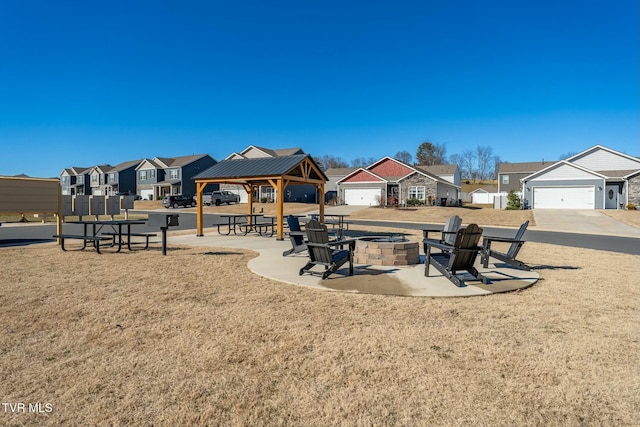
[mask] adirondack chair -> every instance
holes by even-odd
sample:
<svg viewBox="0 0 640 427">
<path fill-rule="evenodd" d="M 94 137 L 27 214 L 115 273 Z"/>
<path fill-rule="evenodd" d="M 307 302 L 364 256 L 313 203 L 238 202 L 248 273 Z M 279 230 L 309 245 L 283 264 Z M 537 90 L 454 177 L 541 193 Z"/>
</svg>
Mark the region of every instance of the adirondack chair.
<svg viewBox="0 0 640 427">
<path fill-rule="evenodd" d="M 455 241 L 456 235 L 462 224 L 462 220 L 459 216 L 455 215 L 450 217 L 446 220 L 445 224 L 442 230 L 436 229 L 423 229 L 423 235 L 424 239 L 429 239 L 429 233 L 436 232 L 440 232 L 441 236 L 438 241 L 441 243 L 445 243 L 449 245 L 453 245 Z"/>
<path fill-rule="evenodd" d="M 301 229 L 300 223 L 298 217 L 291 215 L 287 216 L 287 221 L 289 229 L 289 236 L 292 244 L 292 248 L 288 250 L 283 252 L 283 256 L 287 256 L 296 253 L 302 252 L 307 250 L 307 246 L 305 238 L 306 234 Z"/>
<path fill-rule="evenodd" d="M 524 243 L 522 239 L 525 233 L 529 223 L 529 221 L 525 221 L 520 227 L 513 238 L 505 238 L 485 236 L 483 240 L 483 248 L 481 256 L 483 267 L 488 268 L 489 258 L 492 257 L 502 261 L 510 265 L 515 268 L 523 270 L 530 270 L 530 267 L 518 260 L 515 259 Z M 491 248 L 492 242 L 500 242 L 511 243 L 506 253 Z"/>
<path fill-rule="evenodd" d="M 429 276 L 430 265 L 434 267 L 454 284 L 459 287 L 465 286 L 464 281 L 457 276 L 457 273 L 463 271 L 467 272 L 473 276 L 475 280 L 479 280 L 484 284 L 491 282 L 479 272 L 474 266 L 475 261 L 482 248 L 478 244 L 480 238 L 483 230 L 475 224 L 470 224 L 466 227 L 457 231 L 454 244 L 450 245 L 438 242 L 433 239 L 425 239 L 425 276 Z M 442 253 L 430 253 L 433 247 L 440 249 Z"/>
<path fill-rule="evenodd" d="M 299 274 L 302 275 L 311 268 L 317 265 L 325 266 L 325 270 L 321 279 L 325 279 L 338 270 L 341 266 L 347 262 L 349 263 L 349 275 L 353 275 L 353 253 L 355 249 L 356 239 L 345 239 L 337 241 L 329 241 L 327 227 L 315 220 L 311 220 L 306 224 L 305 228 L 307 236 L 307 248 L 309 256 L 309 260 L 305 266 L 300 269 Z M 348 249 L 343 249 L 345 245 Z"/>
</svg>

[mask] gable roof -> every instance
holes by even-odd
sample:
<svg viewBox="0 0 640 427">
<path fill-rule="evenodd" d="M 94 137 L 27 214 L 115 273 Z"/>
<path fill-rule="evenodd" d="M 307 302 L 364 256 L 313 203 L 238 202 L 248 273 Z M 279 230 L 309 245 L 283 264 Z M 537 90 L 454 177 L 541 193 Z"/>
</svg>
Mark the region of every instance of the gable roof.
<svg viewBox="0 0 640 427">
<path fill-rule="evenodd" d="M 521 162 L 519 163 L 500 163 L 499 166 L 498 174 L 509 173 L 533 173 L 541 170 L 557 162 Z"/>
<path fill-rule="evenodd" d="M 117 172 L 125 170 L 133 167 L 137 167 L 142 161 L 143 160 L 132 160 L 134 161 L 129 161 L 123 162 L 115 166 L 111 169 L 111 171 L 115 171 Z"/>
<path fill-rule="evenodd" d="M 581 166 L 574 163 L 568 162 L 567 160 L 564 160 L 554 163 L 547 167 L 541 170 L 527 176 L 521 179 L 520 181 L 525 182 L 530 180 L 536 177 L 546 174 L 552 170 L 557 169 L 561 167 L 566 166 L 572 167 L 581 171 L 585 173 L 600 177 L 601 178 L 605 178 L 607 177 L 597 172 L 593 171 Z"/>
<path fill-rule="evenodd" d="M 353 172 L 359 168 L 330 168 L 324 171 L 327 176 L 341 176 L 343 177 Z"/>
<path fill-rule="evenodd" d="M 352 181 L 356 183 L 361 182 L 387 182 L 387 179 L 378 175 L 371 171 L 364 168 L 357 168 L 349 174 L 338 180 L 337 179 L 337 183 L 349 181 L 348 180 L 361 174 L 366 175 L 372 178 L 371 180 L 367 181 L 366 180 L 362 181 Z"/>
<path fill-rule="evenodd" d="M 250 151 L 255 150 L 262 152 L 266 157 L 273 157 L 288 156 L 298 154 L 305 154 L 301 148 L 295 148 L 273 149 L 258 146 L 254 145 L 250 145 L 240 152 L 241 153 L 234 152 L 225 158 L 225 160 L 232 159 L 245 158 L 249 158 L 245 155 Z"/>
<path fill-rule="evenodd" d="M 275 176 L 280 176 L 289 173 L 304 161 L 310 161 L 315 168 L 309 171 L 310 179 L 328 181 L 327 177 L 317 165 L 310 155 L 304 154 L 296 154 L 296 155 L 272 157 L 267 157 L 243 159 L 230 159 L 224 160 L 204 171 L 194 176 L 193 180 L 204 179 L 227 179 L 240 180 L 246 178 L 267 178 Z"/>
<path fill-rule="evenodd" d="M 470 192 L 473 193 L 481 193 L 479 192 L 486 193 L 497 193 L 499 192 L 498 188 L 495 187 L 490 185 L 486 185 L 488 186 L 480 187 Z"/>
<path fill-rule="evenodd" d="M 568 158 L 566 160 L 570 162 L 574 162 L 576 160 L 592 153 L 599 150 L 602 150 L 633 161 L 640 164 L 640 159 L 612 149 L 598 144 Z"/>
</svg>

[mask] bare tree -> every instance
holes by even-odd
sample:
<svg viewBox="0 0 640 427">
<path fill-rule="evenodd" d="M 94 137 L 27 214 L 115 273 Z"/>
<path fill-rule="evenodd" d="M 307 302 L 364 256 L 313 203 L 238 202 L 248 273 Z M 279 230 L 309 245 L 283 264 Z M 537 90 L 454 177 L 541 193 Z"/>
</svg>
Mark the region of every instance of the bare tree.
<svg viewBox="0 0 640 427">
<path fill-rule="evenodd" d="M 418 148 L 416 154 L 416 162 L 421 165 L 436 165 L 445 163 L 446 146 L 438 144 L 434 144 L 428 141 L 424 141 Z"/>
<path fill-rule="evenodd" d="M 495 164 L 492 162 L 493 158 L 493 151 L 492 147 L 488 146 L 478 146 L 476 149 L 476 157 L 478 176 L 481 182 L 486 181 L 492 173 L 495 168 Z"/>
<path fill-rule="evenodd" d="M 324 155 L 318 158 L 314 158 L 319 164 L 323 170 L 327 171 L 325 170 L 332 168 L 344 168 L 348 167 L 348 163 L 340 157 L 335 156 L 331 155 Z"/>
<path fill-rule="evenodd" d="M 460 155 L 461 162 L 460 166 L 464 177 L 475 181 L 477 175 L 475 166 L 476 162 L 476 155 L 472 150 L 466 149 Z"/>
<path fill-rule="evenodd" d="M 462 168 L 463 160 L 461 155 L 456 153 L 455 153 L 451 155 L 450 155 L 448 159 L 449 164 L 453 164 L 457 165 L 461 168 Z"/>
<path fill-rule="evenodd" d="M 351 167 L 357 168 L 362 167 L 366 167 L 376 162 L 378 159 L 371 157 L 365 158 L 367 157 L 360 157 L 352 160 L 351 165 Z"/>
<path fill-rule="evenodd" d="M 500 157 L 497 155 L 496 154 L 493 158 L 493 174 L 492 178 L 493 180 L 497 180 L 498 179 L 499 167 L 500 163 L 502 163 Z"/>
<path fill-rule="evenodd" d="M 408 151 L 404 150 L 396 153 L 394 157 L 395 159 L 400 161 L 406 164 L 411 164 L 412 162 L 412 156 Z"/>
</svg>

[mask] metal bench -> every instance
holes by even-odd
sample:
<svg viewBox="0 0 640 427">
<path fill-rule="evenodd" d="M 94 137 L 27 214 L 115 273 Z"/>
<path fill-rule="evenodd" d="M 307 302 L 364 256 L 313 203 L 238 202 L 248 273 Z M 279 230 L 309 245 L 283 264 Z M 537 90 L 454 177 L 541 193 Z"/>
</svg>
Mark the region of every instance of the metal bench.
<svg viewBox="0 0 640 427">
<path fill-rule="evenodd" d="M 149 245 L 149 241 L 150 237 L 154 237 L 157 236 L 157 233 L 145 233 L 137 232 L 135 233 L 133 232 L 127 235 L 131 237 L 146 237 L 145 245 L 143 249 L 147 249 Z M 116 237 L 120 234 L 113 231 L 105 231 L 100 234 L 105 236 L 109 236 L 113 239 L 112 243 L 112 247 L 116 245 Z M 122 236 L 126 235 L 125 233 L 122 233 Z M 128 242 L 129 246 L 132 242 Z"/>
<path fill-rule="evenodd" d="M 82 250 L 86 248 L 86 242 L 91 241 L 96 249 L 97 253 L 101 253 L 100 250 L 100 241 L 109 240 L 111 239 L 111 237 L 105 236 L 76 235 L 68 234 L 57 234 L 52 237 L 60 239 L 61 243 L 61 248 L 64 252 L 67 250 L 64 243 L 65 239 L 69 239 L 82 240 L 83 244 Z"/>
<path fill-rule="evenodd" d="M 260 222 L 258 223 L 246 223 L 238 225 L 243 234 L 246 235 L 251 231 L 256 231 L 262 236 L 267 236 L 271 237 L 275 232 L 275 222 Z M 271 232 L 267 234 L 270 228 Z"/>
</svg>

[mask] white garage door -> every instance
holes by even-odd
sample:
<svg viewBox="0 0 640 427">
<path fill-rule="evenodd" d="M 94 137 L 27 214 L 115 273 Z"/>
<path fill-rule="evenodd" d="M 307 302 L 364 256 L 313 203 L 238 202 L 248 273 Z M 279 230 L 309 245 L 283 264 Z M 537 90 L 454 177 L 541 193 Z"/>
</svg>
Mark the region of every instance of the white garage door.
<svg viewBox="0 0 640 427">
<path fill-rule="evenodd" d="M 377 188 L 366 188 L 364 189 L 345 189 L 345 202 L 347 205 L 364 206 L 375 206 L 380 203 L 379 198 L 381 194 L 381 190 Z"/>
<path fill-rule="evenodd" d="M 533 204 L 533 209 L 594 209 L 594 198 L 595 196 L 594 187 L 534 187 L 533 191 L 534 195 Z"/>
</svg>

